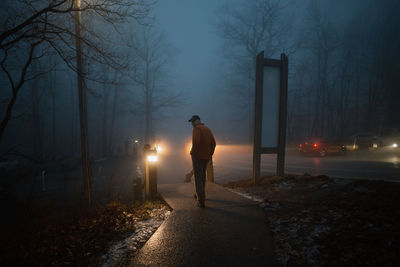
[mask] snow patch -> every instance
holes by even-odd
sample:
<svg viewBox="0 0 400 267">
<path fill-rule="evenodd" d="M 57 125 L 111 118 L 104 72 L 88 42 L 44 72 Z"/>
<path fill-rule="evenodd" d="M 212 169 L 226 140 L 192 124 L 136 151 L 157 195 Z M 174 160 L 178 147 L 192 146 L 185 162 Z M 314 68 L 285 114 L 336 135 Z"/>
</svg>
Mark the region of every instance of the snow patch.
<svg viewBox="0 0 400 267">
<path fill-rule="evenodd" d="M 262 198 L 256 196 L 246 192 L 242 192 L 238 190 L 228 188 L 228 191 L 230 191 L 246 198 L 260 203 L 264 201 Z"/>
<path fill-rule="evenodd" d="M 118 266 L 120 261 L 125 255 L 130 254 L 135 252 L 147 242 L 147 241 L 163 222 L 170 214 L 171 212 L 165 208 L 159 209 L 154 209 L 150 211 L 150 219 L 137 222 L 138 218 L 133 218 L 135 221 L 135 232 L 130 235 L 125 239 L 118 242 L 111 247 L 106 254 L 101 257 L 104 262 L 102 266 L 105 267 Z"/>
</svg>

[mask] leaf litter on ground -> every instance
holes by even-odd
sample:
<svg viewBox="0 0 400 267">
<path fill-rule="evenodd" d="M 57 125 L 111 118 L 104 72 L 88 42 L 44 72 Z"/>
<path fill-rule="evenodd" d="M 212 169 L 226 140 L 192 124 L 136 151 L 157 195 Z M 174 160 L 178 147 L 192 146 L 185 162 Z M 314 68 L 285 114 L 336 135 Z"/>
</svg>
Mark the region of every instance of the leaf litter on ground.
<svg viewBox="0 0 400 267">
<path fill-rule="evenodd" d="M 91 210 L 80 211 L 76 213 L 57 216 L 50 216 L 50 214 L 36 214 L 35 219 L 30 218 L 23 222 L 16 222 L 11 229 L 2 229 L 1 237 L 2 266 L 24 266 L 97 266 L 105 260 L 100 257 L 105 254 L 112 245 L 132 234 L 136 231 L 141 222 L 154 218 L 159 226 L 171 209 L 161 200 L 155 200 L 142 203 L 126 204 L 117 201 L 113 201 L 105 205 L 101 205 Z M 154 233 L 154 224 L 150 226 Z M 151 237 L 147 233 L 146 238 Z"/>
<path fill-rule="evenodd" d="M 263 199 L 259 206 L 265 210 L 273 236 L 278 262 L 283 266 L 316 266 L 333 265 L 380 266 L 384 265 L 393 266 L 400 266 L 400 208 L 400 184 L 391 182 L 362 180 L 333 179 L 323 175 L 315 176 L 305 175 L 287 175 L 283 177 L 271 176 L 264 176 L 258 185 L 254 185 L 250 179 L 234 182 L 230 182 L 224 186 L 246 197 L 253 199 Z"/>
</svg>

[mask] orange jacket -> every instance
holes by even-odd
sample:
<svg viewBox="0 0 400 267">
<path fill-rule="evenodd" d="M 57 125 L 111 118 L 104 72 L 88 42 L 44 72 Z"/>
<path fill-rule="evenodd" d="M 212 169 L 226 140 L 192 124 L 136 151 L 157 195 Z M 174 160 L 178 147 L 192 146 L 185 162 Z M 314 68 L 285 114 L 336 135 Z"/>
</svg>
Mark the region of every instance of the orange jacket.
<svg viewBox="0 0 400 267">
<path fill-rule="evenodd" d="M 199 124 L 194 127 L 193 131 L 192 140 L 192 147 L 190 153 L 193 157 L 204 160 L 210 160 L 214 152 L 216 144 L 214 137 L 210 129 L 203 124 Z"/>
</svg>

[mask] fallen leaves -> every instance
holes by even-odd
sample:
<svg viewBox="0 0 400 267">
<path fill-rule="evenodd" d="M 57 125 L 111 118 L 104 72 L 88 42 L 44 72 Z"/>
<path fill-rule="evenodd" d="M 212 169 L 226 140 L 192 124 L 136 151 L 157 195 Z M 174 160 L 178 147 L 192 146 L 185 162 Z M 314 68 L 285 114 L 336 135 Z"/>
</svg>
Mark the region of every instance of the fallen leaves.
<svg viewBox="0 0 400 267">
<path fill-rule="evenodd" d="M 62 216 L 50 220 L 43 216 L 42 220 L 21 222 L 14 227 L 13 231 L 3 231 L 0 247 L 4 253 L 2 257 L 2 265 L 41 266 L 58 266 L 62 265 L 81 266 L 90 266 L 97 265 L 99 256 L 105 253 L 109 247 L 114 241 L 122 239 L 128 234 L 135 232 L 135 220 L 145 218 L 149 213 L 151 208 L 159 208 L 166 205 L 160 201 L 156 201 L 149 203 L 131 205 L 127 205 L 114 201 L 104 206 L 100 206 L 92 210 L 85 213 L 74 216 Z"/>
<path fill-rule="evenodd" d="M 233 188 L 242 194 L 249 194 L 265 200 L 260 206 L 266 211 L 274 239 L 277 257 L 281 265 L 286 266 L 386 266 L 400 266 L 400 260 L 400 189 L 400 184 L 388 182 L 361 180 L 357 181 L 335 180 L 325 176 L 297 175 L 289 175 L 280 178 L 273 176 L 263 177 L 262 182 L 256 186 L 252 185 L 250 180 L 229 183 L 225 186 Z"/>
</svg>

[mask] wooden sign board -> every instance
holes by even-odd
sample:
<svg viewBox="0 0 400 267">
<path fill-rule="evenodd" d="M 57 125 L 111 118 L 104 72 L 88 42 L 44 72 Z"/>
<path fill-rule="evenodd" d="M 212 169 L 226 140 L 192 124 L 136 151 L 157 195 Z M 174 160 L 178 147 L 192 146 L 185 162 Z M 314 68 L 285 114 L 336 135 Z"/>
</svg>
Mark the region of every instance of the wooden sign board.
<svg viewBox="0 0 400 267">
<path fill-rule="evenodd" d="M 288 60 L 286 54 L 281 54 L 281 60 L 264 58 L 264 51 L 257 56 L 256 63 L 255 113 L 253 155 L 253 183 L 259 182 L 260 174 L 261 154 L 277 154 L 277 176 L 284 176 L 284 164 L 285 154 L 286 132 L 287 100 L 288 68 Z"/>
</svg>

